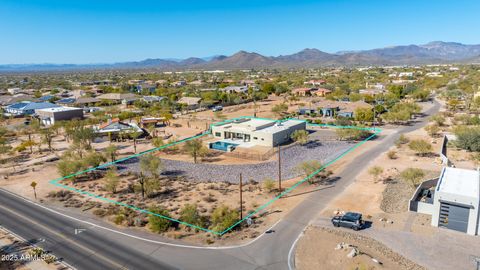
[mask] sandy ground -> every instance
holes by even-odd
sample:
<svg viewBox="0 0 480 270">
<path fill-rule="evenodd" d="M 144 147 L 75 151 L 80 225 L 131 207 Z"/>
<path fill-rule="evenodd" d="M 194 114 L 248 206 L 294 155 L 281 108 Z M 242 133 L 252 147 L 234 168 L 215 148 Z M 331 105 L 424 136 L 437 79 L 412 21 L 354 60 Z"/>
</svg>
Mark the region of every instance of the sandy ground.
<svg viewBox="0 0 480 270">
<path fill-rule="evenodd" d="M 326 231 L 313 227 L 309 227 L 297 245 L 297 252 L 295 258 L 295 262 L 296 268 L 300 270 L 335 269 L 341 270 L 348 269 L 393 269 L 391 270 L 404 269 L 400 265 L 371 247 L 362 242 L 351 239 L 347 240 L 341 237 Z M 348 258 L 347 255 L 351 250 L 351 248 L 338 250 L 335 250 L 338 244 L 343 242 L 357 247 L 359 251 L 366 254 L 361 254 L 352 258 Z M 383 264 L 381 265 L 373 261 L 372 256 Z"/>
</svg>

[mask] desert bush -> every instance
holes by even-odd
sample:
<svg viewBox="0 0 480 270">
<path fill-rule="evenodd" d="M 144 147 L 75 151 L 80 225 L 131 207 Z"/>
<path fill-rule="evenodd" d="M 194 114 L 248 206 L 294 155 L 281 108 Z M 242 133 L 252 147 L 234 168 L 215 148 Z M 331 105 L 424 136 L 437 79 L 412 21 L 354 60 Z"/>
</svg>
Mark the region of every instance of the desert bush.
<svg viewBox="0 0 480 270">
<path fill-rule="evenodd" d="M 272 192 L 275 188 L 275 181 L 273 179 L 269 178 L 265 179 L 264 178 L 263 185 L 264 189 L 268 191 L 266 192 Z"/>
<path fill-rule="evenodd" d="M 199 212 L 196 204 L 186 204 L 180 211 L 180 220 L 184 222 L 198 226 L 203 227 L 204 223 L 204 221 L 202 217 Z"/>
<path fill-rule="evenodd" d="M 406 182 L 414 188 L 419 184 L 421 180 L 425 175 L 424 171 L 422 169 L 416 168 L 410 168 L 406 169 L 400 173 L 400 178 Z"/>
<path fill-rule="evenodd" d="M 431 137 L 436 137 L 438 134 L 440 130 L 439 126 L 436 124 L 430 124 L 432 125 L 428 125 L 424 128 Z"/>
<path fill-rule="evenodd" d="M 412 140 L 408 145 L 411 150 L 415 151 L 417 155 L 422 156 L 424 156 L 432 152 L 432 145 L 426 141 L 421 139 L 417 140 Z"/>
<path fill-rule="evenodd" d="M 455 140 L 455 145 L 460 148 L 464 149 L 468 151 L 479 152 L 480 150 L 480 127 L 471 127 L 461 126 L 456 128 L 455 127 L 454 132 L 457 138 L 456 142 Z"/>
<path fill-rule="evenodd" d="M 396 159 L 397 157 L 397 152 L 393 150 L 392 150 L 388 152 L 387 151 L 387 155 L 389 159 Z"/>
<path fill-rule="evenodd" d="M 430 121 L 435 122 L 438 126 L 442 126 L 444 125 L 446 120 L 445 117 L 440 114 L 437 114 L 430 117 Z"/>
<path fill-rule="evenodd" d="M 401 147 L 401 145 L 409 143 L 409 141 L 410 141 L 408 137 L 407 137 L 403 134 L 401 134 L 397 140 L 396 139 L 395 144 L 397 147 Z"/>
<path fill-rule="evenodd" d="M 337 130 L 336 128 L 336 133 L 340 140 L 362 140 L 367 138 L 372 135 L 371 131 L 367 130 L 350 128 L 338 128 Z"/>
<path fill-rule="evenodd" d="M 378 166 L 374 166 L 370 168 L 369 167 L 368 173 L 374 177 L 374 181 L 377 182 L 378 180 L 378 178 L 383 172 L 384 171 L 382 167 Z"/>
<path fill-rule="evenodd" d="M 297 130 L 292 133 L 291 137 L 293 141 L 297 142 L 302 145 L 306 144 L 308 141 L 308 131 L 304 130 Z"/>
<path fill-rule="evenodd" d="M 172 223 L 169 219 L 163 218 L 165 217 L 169 217 L 168 211 L 161 207 L 157 206 L 151 206 L 148 210 L 153 213 L 164 216 L 162 217 L 156 215 L 150 214 L 148 218 L 148 222 L 150 230 L 156 233 L 160 233 L 164 232 L 168 230 L 172 224 Z"/>
<path fill-rule="evenodd" d="M 210 228 L 211 229 L 218 232 L 221 232 L 229 228 L 237 222 L 239 218 L 239 212 L 234 209 L 230 209 L 228 206 L 222 205 L 220 206 L 214 210 L 211 216 L 211 222 L 212 224 Z"/>
</svg>

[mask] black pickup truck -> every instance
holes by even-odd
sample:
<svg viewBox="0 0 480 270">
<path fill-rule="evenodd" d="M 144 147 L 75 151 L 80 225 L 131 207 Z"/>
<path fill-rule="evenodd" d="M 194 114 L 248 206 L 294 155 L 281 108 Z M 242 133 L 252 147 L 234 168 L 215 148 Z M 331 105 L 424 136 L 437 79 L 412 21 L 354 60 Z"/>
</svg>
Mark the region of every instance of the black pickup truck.
<svg viewBox="0 0 480 270">
<path fill-rule="evenodd" d="M 343 227 L 350 228 L 356 231 L 362 229 L 364 222 L 362 219 L 362 214 L 358 213 L 350 212 L 348 212 L 343 215 L 336 216 L 332 218 L 332 222 L 335 227 Z"/>
</svg>

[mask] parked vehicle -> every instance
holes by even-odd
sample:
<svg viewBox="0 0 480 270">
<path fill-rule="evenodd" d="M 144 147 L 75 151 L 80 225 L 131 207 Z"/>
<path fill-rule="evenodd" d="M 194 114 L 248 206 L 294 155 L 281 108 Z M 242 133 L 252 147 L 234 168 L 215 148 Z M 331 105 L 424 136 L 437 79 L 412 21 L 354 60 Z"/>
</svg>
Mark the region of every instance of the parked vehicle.
<svg viewBox="0 0 480 270">
<path fill-rule="evenodd" d="M 216 106 L 214 107 L 213 107 L 212 111 L 214 112 L 218 111 L 222 111 L 223 109 L 223 107 L 221 106 Z"/>
<path fill-rule="evenodd" d="M 332 222 L 335 227 L 343 227 L 350 228 L 356 231 L 363 228 L 364 222 L 362 219 L 362 214 L 358 213 L 350 212 L 348 212 L 343 215 L 339 215 L 332 218 Z"/>
</svg>

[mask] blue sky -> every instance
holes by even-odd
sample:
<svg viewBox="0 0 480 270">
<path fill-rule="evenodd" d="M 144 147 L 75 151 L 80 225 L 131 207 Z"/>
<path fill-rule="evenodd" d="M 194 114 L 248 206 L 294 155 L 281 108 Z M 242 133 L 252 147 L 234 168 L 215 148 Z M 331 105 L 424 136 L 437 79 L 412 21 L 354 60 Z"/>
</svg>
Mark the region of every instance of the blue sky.
<svg viewBox="0 0 480 270">
<path fill-rule="evenodd" d="M 304 0 L 286 1 L 259 0 L 245 1 L 230 0 L 218 1 L 199 0 L 195 1 L 169 0 L 144 1 L 104 0 L 0 0 L 0 64 L 23 63 L 99 63 L 141 60 L 148 58 L 183 58 L 193 56 L 202 57 L 220 54 L 230 55 L 240 50 L 253 51 L 266 55 L 290 54 L 306 48 L 316 48 L 328 52 L 377 48 L 392 45 L 420 44 L 436 40 L 460 42 L 470 44 L 480 44 L 480 1 L 446 0 L 386 0 L 382 1 L 350 0 L 308 1 Z"/>
</svg>

